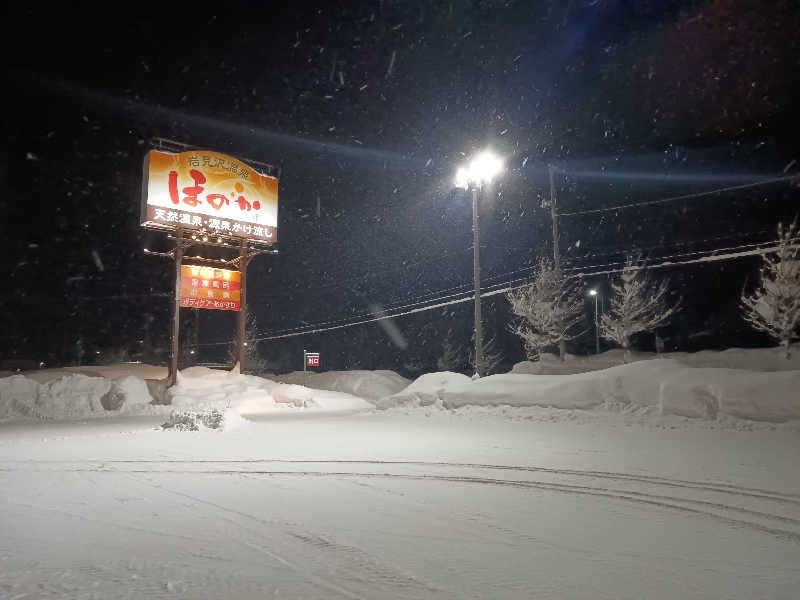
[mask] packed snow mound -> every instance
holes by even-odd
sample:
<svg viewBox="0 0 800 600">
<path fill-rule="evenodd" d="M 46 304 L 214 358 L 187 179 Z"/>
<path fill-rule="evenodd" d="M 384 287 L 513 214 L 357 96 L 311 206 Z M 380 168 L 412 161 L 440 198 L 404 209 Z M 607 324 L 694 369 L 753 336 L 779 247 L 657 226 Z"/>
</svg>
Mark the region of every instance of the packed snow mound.
<svg viewBox="0 0 800 600">
<path fill-rule="evenodd" d="M 352 371 L 332 371 L 319 373 L 298 371 L 283 375 L 273 377 L 273 379 L 289 384 L 297 384 L 320 390 L 326 390 L 346 393 L 372 401 L 394 394 L 406 388 L 412 382 L 393 371 L 385 370 L 372 371 L 362 370 Z"/>
<path fill-rule="evenodd" d="M 236 374 L 228 371 L 210 369 L 203 367 L 192 367 L 178 373 L 176 385 L 168 390 L 173 409 L 200 410 L 226 409 L 232 407 L 236 409 L 244 404 L 255 410 L 268 410 L 274 407 L 274 402 L 270 393 L 276 383 L 260 377 Z"/>
<path fill-rule="evenodd" d="M 375 405 L 379 408 L 387 408 L 398 405 L 428 406 L 441 403 L 445 394 L 457 390 L 468 389 L 472 381 L 467 375 L 446 371 L 444 372 L 430 373 L 422 375 L 400 392 L 377 400 Z"/>
<path fill-rule="evenodd" d="M 649 413 L 707 419 L 716 419 L 727 416 L 757 421 L 780 422 L 800 419 L 800 371 L 758 372 L 730 369 L 692 368 L 673 358 L 626 364 L 599 371 L 593 371 L 571 375 L 528 375 L 514 373 L 487 377 L 473 381 L 466 377 L 450 373 L 429 374 L 421 377 L 405 390 L 377 402 L 378 408 L 439 404 L 446 408 L 473 406 L 551 407 L 562 409 L 579 409 L 602 408 L 614 411 Z"/>
<path fill-rule="evenodd" d="M 7 420 L 21 417 L 29 417 L 47 419 L 67 419 L 101 415 L 108 411 L 119 411 L 125 403 L 126 399 L 131 398 L 127 411 L 131 413 L 132 407 L 149 404 L 150 400 L 146 385 L 140 380 L 141 385 L 131 380 L 136 378 L 125 378 L 118 383 L 109 379 L 72 373 L 44 383 L 39 382 L 23 375 L 17 375 L 0 379 L 0 420 Z"/>
<path fill-rule="evenodd" d="M 756 348 L 750 349 L 732 348 L 722 351 L 708 350 L 692 353 L 678 352 L 657 354 L 648 352 L 631 351 L 627 359 L 627 364 L 654 359 L 674 359 L 687 366 L 709 368 L 724 368 L 767 372 L 800 370 L 800 348 L 797 349 L 789 359 L 785 358 L 783 348 Z M 626 364 L 625 352 L 621 349 L 613 349 L 597 355 L 581 356 L 566 354 L 563 362 L 556 354 L 542 353 L 539 361 L 525 361 L 515 364 L 511 372 L 516 374 L 559 375 L 573 374 L 605 369 Z"/>
<path fill-rule="evenodd" d="M 278 384 L 272 391 L 274 402 L 290 404 L 297 407 L 310 408 L 316 408 L 328 411 L 370 410 L 374 406 L 361 398 L 346 393 L 324 390 L 318 390 L 294 384 Z"/>
<path fill-rule="evenodd" d="M 238 374 L 237 370 L 227 371 L 195 367 L 179 372 L 176 385 L 169 390 L 172 408 L 188 410 L 231 410 L 245 416 L 254 416 L 262 414 L 295 412 L 299 409 L 308 409 L 313 412 L 334 412 L 373 409 L 372 405 L 362 399 L 346 393 L 319 390 L 300 385 L 283 383 L 262 377 Z"/>
<path fill-rule="evenodd" d="M 168 414 L 175 412 L 199 414 L 216 411 L 226 414 L 226 423 L 234 423 L 243 415 L 252 415 L 303 410 L 332 413 L 359 410 L 370 410 L 374 407 L 365 400 L 346 393 L 317 390 L 298 385 L 288 385 L 265 378 L 240 374 L 236 372 L 197 367 L 178 372 L 176 385 L 165 391 L 165 404 L 155 405 L 146 381 L 125 371 L 125 365 L 118 365 L 106 371 L 109 375 L 120 375 L 117 379 L 71 372 L 63 369 L 46 370 L 0 378 L 0 421 L 24 418 L 69 419 L 119 415 Z"/>
<path fill-rule="evenodd" d="M 164 379 L 167 375 L 167 368 L 141 363 L 121 363 L 109 365 L 91 365 L 32 370 L 25 371 L 18 373 L 42 383 L 55 380 L 72 373 L 76 373 L 92 377 L 101 377 L 114 380 L 130 376 L 134 376 L 141 379 Z"/>
</svg>

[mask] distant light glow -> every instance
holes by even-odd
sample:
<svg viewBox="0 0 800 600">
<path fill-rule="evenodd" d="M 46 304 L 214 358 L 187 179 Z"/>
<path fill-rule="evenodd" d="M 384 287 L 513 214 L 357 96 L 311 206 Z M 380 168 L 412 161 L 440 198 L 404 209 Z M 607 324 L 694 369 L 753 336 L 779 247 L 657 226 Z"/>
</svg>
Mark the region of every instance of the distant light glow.
<svg viewBox="0 0 800 600">
<path fill-rule="evenodd" d="M 458 169 L 455 179 L 455 186 L 461 188 L 466 189 L 471 185 L 480 185 L 489 183 L 499 174 L 503 171 L 504 167 L 503 160 L 490 151 L 484 151 L 476 156 L 467 167 L 462 167 Z"/>
<path fill-rule="evenodd" d="M 593 289 L 589 291 L 589 295 L 592 296 L 596 296 L 598 293 L 596 289 Z"/>
</svg>

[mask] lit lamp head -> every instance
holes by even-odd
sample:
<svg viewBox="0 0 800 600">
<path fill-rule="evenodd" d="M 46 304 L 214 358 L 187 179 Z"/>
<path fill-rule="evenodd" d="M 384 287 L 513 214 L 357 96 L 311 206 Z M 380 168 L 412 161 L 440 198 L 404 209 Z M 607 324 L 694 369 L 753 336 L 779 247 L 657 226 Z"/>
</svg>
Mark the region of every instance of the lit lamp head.
<svg viewBox="0 0 800 600">
<path fill-rule="evenodd" d="M 470 185 L 479 185 L 490 183 L 503 169 L 503 161 L 498 157 L 489 151 L 484 151 L 478 155 L 470 162 L 468 166 L 459 168 L 456 174 L 455 181 L 455 186 L 464 189 L 468 189 Z"/>
<path fill-rule="evenodd" d="M 589 295 L 592 296 L 597 296 L 598 293 L 596 289 L 592 289 L 589 291 Z"/>
</svg>

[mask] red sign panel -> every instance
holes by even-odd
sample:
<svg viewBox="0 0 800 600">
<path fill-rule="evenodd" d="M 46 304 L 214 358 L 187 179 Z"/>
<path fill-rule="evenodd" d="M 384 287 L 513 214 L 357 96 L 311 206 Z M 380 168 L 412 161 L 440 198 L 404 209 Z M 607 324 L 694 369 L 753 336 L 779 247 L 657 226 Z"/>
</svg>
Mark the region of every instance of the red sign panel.
<svg viewBox="0 0 800 600">
<path fill-rule="evenodd" d="M 204 267 L 181 265 L 181 283 L 180 306 L 182 307 L 240 311 L 241 280 L 241 273 L 237 271 Z"/>
<path fill-rule="evenodd" d="M 317 353 L 306 353 L 306 365 L 309 367 L 320 367 L 320 355 Z"/>
</svg>

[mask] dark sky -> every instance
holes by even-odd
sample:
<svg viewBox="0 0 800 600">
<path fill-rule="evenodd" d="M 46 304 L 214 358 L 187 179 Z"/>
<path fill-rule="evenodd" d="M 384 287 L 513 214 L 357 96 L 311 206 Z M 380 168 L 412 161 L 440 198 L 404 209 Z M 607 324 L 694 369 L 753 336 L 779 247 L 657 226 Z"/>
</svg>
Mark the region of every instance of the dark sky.
<svg viewBox="0 0 800 600">
<path fill-rule="evenodd" d="M 139 341 L 166 347 L 171 289 L 169 262 L 143 255 L 142 247 L 167 248 L 164 237 L 138 227 L 142 160 L 154 136 L 276 164 L 282 169 L 279 215 L 280 256 L 258 257 L 250 266 L 251 302 L 261 333 L 348 318 L 379 306 L 401 305 L 441 290 L 471 284 L 471 214 L 468 199 L 452 189 L 452 174 L 465 157 L 487 145 L 506 157 L 508 170 L 482 201 L 482 269 L 490 284 L 520 276 L 538 255 L 551 252 L 549 212 L 539 206 L 548 189 L 546 164 L 557 164 L 559 208 L 567 212 L 653 200 L 797 173 L 799 18 L 796 2 L 640 0 L 420 2 L 378 1 L 294 3 L 266 9 L 262 3 L 226 3 L 214 11 L 184 2 L 121 7 L 6 7 L 3 62 L 5 110 L 0 162 L 2 225 L 0 357 L 34 358 L 56 364 L 75 360 L 75 340 L 82 338 L 86 352 L 137 351 Z M 798 187 L 780 184 L 636 209 L 562 218 L 564 260 L 576 268 L 621 261 L 629 249 L 644 248 L 652 260 L 675 253 L 734 246 L 770 239 L 777 223 L 798 213 Z M 447 336 L 467 344 L 471 330 L 471 305 L 461 304 L 396 321 L 411 346 L 399 350 L 375 324 L 259 346 L 278 369 L 305 347 L 322 348 L 327 367 L 395 368 L 434 360 Z M 665 270 L 688 307 L 671 332 L 683 348 L 766 342 L 748 332 L 736 315 L 737 297 L 759 263 L 751 259 Z M 508 316 L 503 299 L 487 300 L 487 319 L 511 361 L 522 358 L 521 345 L 504 331 Z M 200 342 L 226 341 L 232 335 L 231 316 L 207 312 L 200 316 Z M 224 346 L 201 346 L 203 358 L 216 361 Z M 594 277 L 586 284 L 606 286 L 606 277 Z"/>
</svg>

